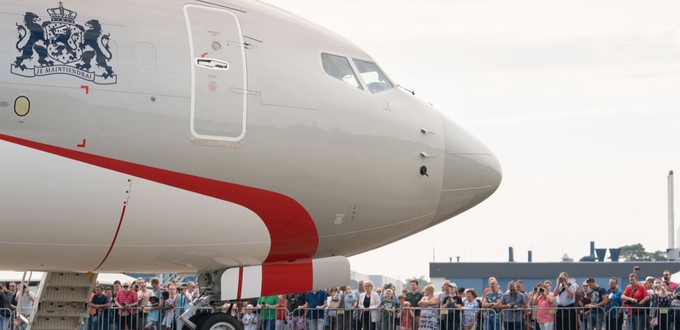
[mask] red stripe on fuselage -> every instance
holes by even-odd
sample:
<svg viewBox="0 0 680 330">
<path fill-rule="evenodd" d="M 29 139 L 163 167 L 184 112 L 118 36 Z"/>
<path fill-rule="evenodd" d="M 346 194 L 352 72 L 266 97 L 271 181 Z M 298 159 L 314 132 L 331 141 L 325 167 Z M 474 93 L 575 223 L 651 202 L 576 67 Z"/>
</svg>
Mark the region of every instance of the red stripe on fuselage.
<svg viewBox="0 0 680 330">
<path fill-rule="evenodd" d="M 125 213 L 127 205 L 123 205 L 122 211 L 121 214 L 117 228 L 109 248 L 106 254 L 101 261 L 99 265 L 92 270 L 92 272 L 96 272 L 104 263 L 106 261 L 112 250 L 115 245 L 115 243 L 120 232 L 120 228 L 121 228 Z"/>
<path fill-rule="evenodd" d="M 237 298 L 235 299 L 241 299 L 242 292 L 243 278 L 243 267 L 238 267 L 238 275 L 237 294 Z"/>
<path fill-rule="evenodd" d="M 277 264 L 268 264 L 262 265 L 262 281 L 261 296 L 267 296 L 284 292 L 306 292 L 312 290 L 313 286 L 313 264 L 311 259 L 307 260 L 297 261 L 293 263 Z"/>
<path fill-rule="evenodd" d="M 30 148 L 145 179 L 177 188 L 186 190 L 244 206 L 258 215 L 264 222 L 269 232 L 271 240 L 271 246 L 267 259 L 263 262 L 274 262 L 313 257 L 318 247 L 318 235 L 315 224 L 306 209 L 293 199 L 287 196 L 274 192 L 197 176 L 186 174 L 105 157 L 0 134 L 0 139 Z"/>
</svg>

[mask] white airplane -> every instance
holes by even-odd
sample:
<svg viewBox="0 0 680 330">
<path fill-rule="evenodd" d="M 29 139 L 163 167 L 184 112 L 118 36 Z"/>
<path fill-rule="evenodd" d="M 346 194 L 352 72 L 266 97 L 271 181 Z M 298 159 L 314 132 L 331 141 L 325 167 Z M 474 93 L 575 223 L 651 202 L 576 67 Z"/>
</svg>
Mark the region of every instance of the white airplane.
<svg viewBox="0 0 680 330">
<path fill-rule="evenodd" d="M 208 297 L 203 305 L 241 298 L 311 290 L 345 284 L 349 282 L 349 256 L 374 249 L 431 227 L 479 204 L 497 190 L 502 177 L 499 163 L 486 146 L 428 104 L 397 87 L 367 53 L 337 35 L 280 9 L 255 1 L 218 0 L 160 1 L 29 1 L 7 0 L 0 2 L 0 66 L 0 126 L 0 269 L 75 272 L 132 272 L 199 273 Z M 227 323 L 224 313 L 194 328 L 207 329 Z"/>
</svg>

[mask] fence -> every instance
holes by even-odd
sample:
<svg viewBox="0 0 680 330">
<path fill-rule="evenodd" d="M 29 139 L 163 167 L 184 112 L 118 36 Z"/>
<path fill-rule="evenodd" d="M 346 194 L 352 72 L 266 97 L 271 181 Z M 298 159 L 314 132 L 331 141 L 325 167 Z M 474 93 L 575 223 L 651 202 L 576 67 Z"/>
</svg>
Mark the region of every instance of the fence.
<svg viewBox="0 0 680 330">
<path fill-rule="evenodd" d="M 174 307 L 165 308 L 161 307 L 153 309 L 141 307 L 129 308 L 125 308 L 111 307 L 104 310 L 99 310 L 93 314 L 89 313 L 85 316 L 81 330 L 116 330 L 120 329 L 137 330 L 147 329 L 150 330 L 173 329 L 181 330 L 183 326 L 180 316 L 185 310 L 184 308 Z"/>
<path fill-rule="evenodd" d="M 282 309 L 276 310 L 276 316 L 268 315 L 259 309 L 237 313 L 237 317 L 247 330 L 417 330 L 584 330 L 680 330 L 680 307 L 648 308 L 631 308 L 625 307 L 608 309 L 598 308 L 566 307 L 544 308 L 518 308 L 497 310 L 480 308 L 476 309 L 457 308 L 449 309 L 432 308 L 384 309 L 337 309 L 309 310 L 301 309 L 290 311 Z M 656 317 L 655 327 L 649 322 Z"/>
<path fill-rule="evenodd" d="M 15 318 L 15 314 L 11 309 L 7 308 L 0 308 L 0 330 L 7 330 L 12 328 L 14 323 Z"/>
<path fill-rule="evenodd" d="M 581 308 L 577 307 L 540 309 L 536 308 L 519 308 L 498 310 L 454 308 L 450 309 L 429 308 L 361 309 L 298 309 L 290 311 L 282 308 L 274 309 L 247 309 L 236 305 L 230 312 L 244 326 L 244 330 L 441 330 L 675 330 L 680 329 L 680 307 L 655 307 L 649 308 L 619 307 L 606 310 L 602 308 Z M 181 330 L 183 325 L 179 317 L 183 311 L 179 308 L 164 310 L 146 311 L 142 308 L 109 308 L 84 318 L 82 330 L 116 330 L 120 329 L 137 330 L 157 330 L 166 329 Z M 0 309 L 0 330 L 15 330 L 16 316 L 10 309 Z"/>
</svg>

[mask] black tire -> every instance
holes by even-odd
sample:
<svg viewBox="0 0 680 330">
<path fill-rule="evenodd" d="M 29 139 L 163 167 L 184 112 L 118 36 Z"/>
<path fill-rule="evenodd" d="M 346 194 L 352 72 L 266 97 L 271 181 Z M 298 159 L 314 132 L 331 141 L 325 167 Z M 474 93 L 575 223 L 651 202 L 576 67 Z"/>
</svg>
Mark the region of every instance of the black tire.
<svg viewBox="0 0 680 330">
<path fill-rule="evenodd" d="M 201 329 L 201 325 L 212 315 L 211 313 L 207 313 L 201 312 L 202 313 L 197 313 L 188 319 L 192 322 L 197 325 L 196 329 Z M 182 330 L 191 330 L 193 329 L 189 328 L 186 324 L 182 328 Z"/>
<path fill-rule="evenodd" d="M 214 313 L 209 316 L 197 330 L 243 330 L 242 325 L 232 316 L 225 313 Z"/>
</svg>

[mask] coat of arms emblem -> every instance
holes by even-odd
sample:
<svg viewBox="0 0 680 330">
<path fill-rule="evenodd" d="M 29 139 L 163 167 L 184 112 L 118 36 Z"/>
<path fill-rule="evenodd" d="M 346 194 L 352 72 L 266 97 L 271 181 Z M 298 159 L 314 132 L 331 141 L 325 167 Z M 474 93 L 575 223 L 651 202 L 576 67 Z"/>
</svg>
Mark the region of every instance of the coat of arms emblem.
<svg viewBox="0 0 680 330">
<path fill-rule="evenodd" d="M 19 54 L 11 65 L 11 73 L 26 77 L 32 77 L 59 74 L 64 74 L 73 76 L 99 84 L 117 84 L 117 77 L 109 63 L 113 56 L 109 46 L 110 34 L 104 34 L 100 22 L 95 19 L 89 20 L 83 26 L 76 22 L 77 12 L 64 8 L 62 1 L 57 8 L 46 9 L 51 20 L 40 23 L 41 18 L 33 12 L 25 12 L 23 23 L 17 23 L 18 37 L 16 48 Z"/>
</svg>

